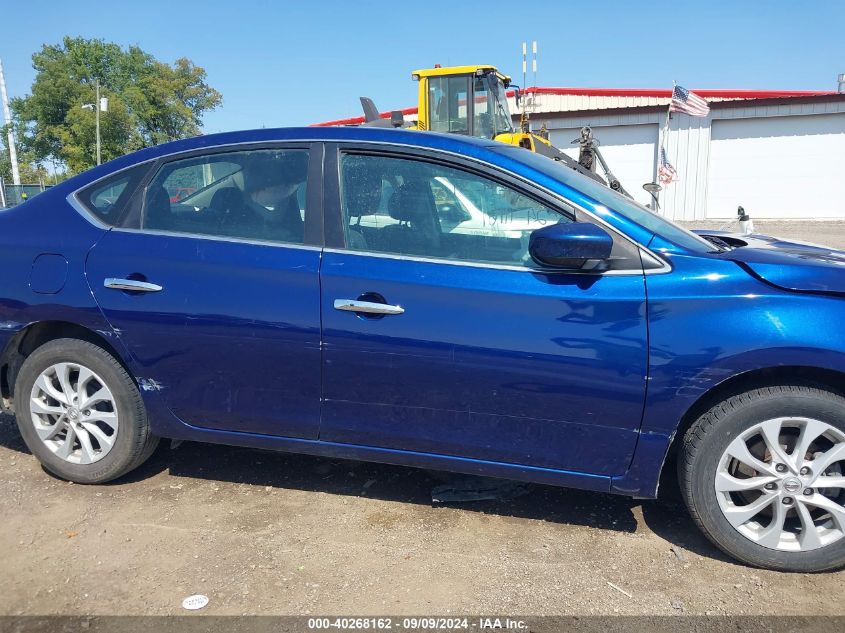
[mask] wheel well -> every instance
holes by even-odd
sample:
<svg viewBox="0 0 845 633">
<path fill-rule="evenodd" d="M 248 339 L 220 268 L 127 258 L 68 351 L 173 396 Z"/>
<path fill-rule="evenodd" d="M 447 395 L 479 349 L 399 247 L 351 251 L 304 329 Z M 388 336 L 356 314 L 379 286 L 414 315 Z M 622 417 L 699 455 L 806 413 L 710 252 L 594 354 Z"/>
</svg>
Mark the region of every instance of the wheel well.
<svg viewBox="0 0 845 633">
<path fill-rule="evenodd" d="M 699 417 L 718 403 L 737 394 L 757 388 L 785 384 L 801 384 L 824 388 L 845 396 L 845 373 L 832 370 L 802 366 L 784 366 L 753 370 L 734 376 L 707 391 L 684 414 L 673 437 L 662 469 L 659 490 L 672 489 L 672 485 L 667 486 L 663 485 L 667 477 L 674 477 L 676 459 L 686 433 Z"/>
<path fill-rule="evenodd" d="M 109 353 L 123 365 L 129 375 L 133 376 L 132 372 L 126 366 L 122 357 L 111 343 L 101 334 L 74 323 L 59 321 L 45 321 L 32 324 L 16 334 L 7 346 L 0 359 L 0 395 L 2 408 L 12 411 L 14 392 L 14 388 L 17 375 L 25 359 L 36 349 L 50 341 L 62 338 L 72 338 L 86 341 L 98 346 Z"/>
</svg>

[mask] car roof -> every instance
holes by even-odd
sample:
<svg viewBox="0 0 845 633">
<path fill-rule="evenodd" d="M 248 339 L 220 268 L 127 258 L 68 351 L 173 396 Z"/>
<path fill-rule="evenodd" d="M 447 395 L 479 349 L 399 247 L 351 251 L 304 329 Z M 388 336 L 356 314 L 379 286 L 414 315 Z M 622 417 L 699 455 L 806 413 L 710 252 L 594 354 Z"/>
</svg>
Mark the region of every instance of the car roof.
<svg viewBox="0 0 845 633">
<path fill-rule="evenodd" d="M 596 198 L 579 191 L 585 186 L 595 182 L 570 169 L 522 148 L 486 139 L 480 139 L 462 135 L 398 129 L 358 126 L 314 127 L 260 129 L 209 134 L 171 142 L 136 151 L 90 169 L 53 187 L 38 198 L 63 197 L 115 172 L 169 155 L 227 146 L 281 142 L 366 142 L 398 145 L 404 147 L 448 152 L 476 159 L 527 179 L 588 209 L 595 207 Z M 654 232 L 614 212 L 611 204 L 609 209 L 602 206 L 601 213 L 607 221 L 641 243 L 648 243 Z"/>
<path fill-rule="evenodd" d="M 392 128 L 383 128 L 359 126 L 313 127 L 259 129 L 209 134 L 164 144 L 151 149 L 158 149 L 161 155 L 198 148 L 239 143 L 281 141 L 301 141 L 340 142 L 357 141 L 391 143 L 412 146 L 457 151 L 468 146 L 477 148 L 492 147 L 494 142 L 488 139 L 479 139 L 461 135 L 414 131 Z"/>
<path fill-rule="evenodd" d="M 446 151 L 496 161 L 496 153 L 491 151 L 495 146 L 494 141 L 453 134 L 358 126 L 315 127 L 270 128 L 225 132 L 198 136 L 165 143 L 130 153 L 88 170 L 62 183 L 56 189 L 72 191 L 121 169 L 169 155 L 228 145 L 283 141 L 322 142 L 369 142 L 393 144 L 416 148 Z"/>
<path fill-rule="evenodd" d="M 337 127 L 311 127 L 260 129 L 228 132 L 199 136 L 167 143 L 135 152 L 126 157 L 136 157 L 136 162 L 170 154 L 217 146 L 245 143 L 255 143 L 281 141 L 338 142 L 372 142 L 396 144 L 412 147 L 429 148 L 463 153 L 473 148 L 477 150 L 494 147 L 493 141 L 460 135 L 412 131 L 399 129 L 352 126 L 339 126 Z"/>
</svg>

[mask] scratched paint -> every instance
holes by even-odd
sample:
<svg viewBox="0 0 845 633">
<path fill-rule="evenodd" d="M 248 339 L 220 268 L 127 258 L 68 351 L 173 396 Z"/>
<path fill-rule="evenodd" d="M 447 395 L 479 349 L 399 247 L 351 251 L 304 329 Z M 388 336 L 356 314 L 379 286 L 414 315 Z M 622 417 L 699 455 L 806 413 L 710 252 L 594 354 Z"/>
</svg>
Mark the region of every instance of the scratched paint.
<svg viewBox="0 0 845 633">
<path fill-rule="evenodd" d="M 139 384 L 140 388 L 144 391 L 161 391 L 164 389 L 164 385 L 153 379 L 139 378 Z"/>
</svg>

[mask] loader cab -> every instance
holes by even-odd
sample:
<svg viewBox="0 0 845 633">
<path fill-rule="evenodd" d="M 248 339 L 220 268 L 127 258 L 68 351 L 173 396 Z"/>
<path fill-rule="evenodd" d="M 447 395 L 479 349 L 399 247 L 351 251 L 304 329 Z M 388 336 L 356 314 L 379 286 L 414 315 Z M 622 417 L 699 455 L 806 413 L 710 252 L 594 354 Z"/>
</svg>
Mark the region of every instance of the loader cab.
<svg viewBox="0 0 845 633">
<path fill-rule="evenodd" d="M 419 81 L 419 112 L 418 129 L 461 134 L 482 138 L 495 139 L 498 135 L 514 133 L 514 128 L 506 97 L 506 90 L 510 84 L 510 78 L 501 74 L 493 66 L 462 66 L 413 71 L 413 78 Z"/>
</svg>

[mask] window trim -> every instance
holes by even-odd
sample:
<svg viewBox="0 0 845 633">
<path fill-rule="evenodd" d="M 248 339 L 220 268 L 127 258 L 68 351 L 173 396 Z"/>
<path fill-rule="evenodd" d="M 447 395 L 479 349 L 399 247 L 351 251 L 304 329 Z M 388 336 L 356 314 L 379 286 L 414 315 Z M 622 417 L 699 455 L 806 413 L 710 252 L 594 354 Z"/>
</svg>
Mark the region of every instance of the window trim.
<svg viewBox="0 0 845 633">
<path fill-rule="evenodd" d="M 355 254 L 390 259 L 494 269 L 508 270 L 542 274 L 593 275 L 631 275 L 660 274 L 672 271 L 665 259 L 654 254 L 651 250 L 625 235 L 583 207 L 516 174 L 473 158 L 435 150 L 374 142 L 355 142 L 327 143 L 324 182 L 328 204 L 324 206 L 324 211 L 334 208 L 331 218 L 327 217 L 325 252 Z M 583 214 L 610 234 L 613 238 L 625 241 L 638 253 L 640 262 L 638 267 L 604 271 L 584 270 L 564 270 L 553 268 L 519 266 L 486 262 L 477 262 L 372 251 L 354 251 L 346 247 L 341 192 L 341 158 L 343 154 L 380 156 L 423 161 L 442 165 L 474 174 L 501 184 L 566 216 L 568 212 L 560 208 L 562 204 Z M 650 259 L 659 264 L 657 268 L 645 268 L 644 259 Z"/>
<path fill-rule="evenodd" d="M 561 195 L 523 177 L 467 155 L 442 149 L 379 141 L 358 140 L 352 141 L 338 141 L 315 137 L 295 139 L 233 142 L 192 149 L 171 152 L 138 162 L 89 182 L 68 194 L 65 201 L 85 219 L 98 228 L 125 230 L 125 227 L 110 227 L 91 214 L 76 198 L 76 194 L 84 188 L 127 169 L 147 163 L 158 163 L 176 156 L 189 156 L 193 154 L 218 150 L 229 151 L 234 148 L 286 146 L 292 144 L 309 144 L 313 150 L 319 147 L 322 151 L 320 187 L 321 195 L 321 219 L 324 225 L 323 242 L 331 251 L 335 250 L 328 246 L 330 238 L 337 237 L 331 233 L 342 226 L 342 218 L 328 223 L 326 199 L 333 204 L 332 191 L 337 192 L 339 179 L 337 154 L 341 146 L 369 148 L 378 151 L 384 148 L 391 148 L 398 152 L 410 150 L 436 157 L 442 157 L 459 165 L 481 165 L 502 174 L 556 202 L 560 201 L 573 207 L 586 215 L 613 235 L 617 235 L 637 248 L 641 256 L 660 264 L 657 268 L 643 269 L 639 274 L 649 275 L 670 273 L 673 268 L 667 259 L 654 253 L 651 249 L 616 229 L 595 214 Z M 610 274 L 618 271 L 586 272 L 577 274 Z M 353 252 L 341 248 L 338 252 L 349 253 Z M 338 214 L 342 213 L 340 206 L 335 204 Z M 519 268 L 526 273 L 535 269 Z M 438 263 L 449 263 L 449 260 L 438 260 Z M 632 274 L 627 271 L 620 271 L 626 274 Z"/>
<path fill-rule="evenodd" d="M 219 242 L 224 242 L 281 248 L 290 248 L 304 250 L 316 251 L 320 252 L 324 250 L 323 245 L 307 244 L 255 239 L 182 232 L 174 232 L 165 230 L 153 229 L 144 229 L 121 227 L 113 227 L 112 230 L 116 232 L 145 235 L 151 235 L 175 238 L 192 239 L 196 240 L 198 239 Z"/>
</svg>

